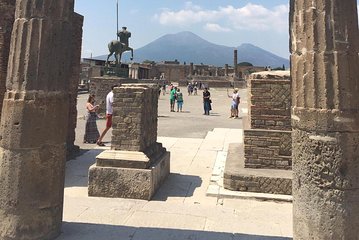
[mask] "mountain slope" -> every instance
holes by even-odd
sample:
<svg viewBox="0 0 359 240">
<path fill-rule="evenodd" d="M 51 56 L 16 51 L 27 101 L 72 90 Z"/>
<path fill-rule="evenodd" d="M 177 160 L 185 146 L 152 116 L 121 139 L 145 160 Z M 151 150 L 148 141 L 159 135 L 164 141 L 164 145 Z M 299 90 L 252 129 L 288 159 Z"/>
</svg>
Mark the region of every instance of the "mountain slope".
<svg viewBox="0 0 359 240">
<path fill-rule="evenodd" d="M 134 60 L 137 62 L 141 62 L 145 60 L 152 60 L 157 62 L 167 60 L 177 60 L 183 63 L 183 62 L 199 64 L 201 63 L 219 66 L 223 66 L 226 64 L 233 65 L 233 53 L 234 47 L 229 47 L 211 43 L 191 32 L 182 32 L 175 34 L 168 34 L 163 36 L 141 48 L 134 51 Z M 238 47 L 238 62 L 249 62 L 257 66 L 267 66 L 276 67 L 284 65 L 288 68 L 290 60 L 282 58 L 251 44 L 243 44 Z M 129 54 L 125 53 L 123 57 L 125 61 L 129 61 Z M 105 55 L 101 56 L 95 58 L 99 59 L 106 59 Z"/>
</svg>

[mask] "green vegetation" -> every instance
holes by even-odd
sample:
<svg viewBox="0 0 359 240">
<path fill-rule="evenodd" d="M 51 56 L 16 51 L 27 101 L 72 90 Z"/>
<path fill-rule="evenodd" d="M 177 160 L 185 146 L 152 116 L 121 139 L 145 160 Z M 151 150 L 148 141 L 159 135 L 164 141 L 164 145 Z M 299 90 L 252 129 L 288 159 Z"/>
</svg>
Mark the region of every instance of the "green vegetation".
<svg viewBox="0 0 359 240">
<path fill-rule="evenodd" d="M 254 65 L 248 62 L 242 62 L 237 65 L 242 66 L 252 66 Z"/>
</svg>

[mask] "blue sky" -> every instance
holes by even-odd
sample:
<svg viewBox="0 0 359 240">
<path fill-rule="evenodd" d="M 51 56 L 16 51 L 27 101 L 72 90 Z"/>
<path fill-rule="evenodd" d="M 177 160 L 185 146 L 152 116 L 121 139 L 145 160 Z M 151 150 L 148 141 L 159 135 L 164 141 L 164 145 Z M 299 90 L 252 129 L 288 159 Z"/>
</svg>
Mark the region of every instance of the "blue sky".
<svg viewBox="0 0 359 240">
<path fill-rule="evenodd" d="M 238 46 L 243 43 L 251 43 L 285 58 L 289 57 L 289 44 L 288 25 L 289 0 L 194 0 L 190 1 L 168 0 L 119 0 L 119 27 L 126 26 L 133 33 L 129 43 L 134 49 L 139 48 L 168 33 L 176 33 L 182 31 L 190 31 L 214 43 L 234 47 Z M 116 0 L 76 0 L 75 11 L 85 17 L 84 28 L 82 56 L 87 57 L 107 54 L 107 43 L 116 38 Z"/>
</svg>

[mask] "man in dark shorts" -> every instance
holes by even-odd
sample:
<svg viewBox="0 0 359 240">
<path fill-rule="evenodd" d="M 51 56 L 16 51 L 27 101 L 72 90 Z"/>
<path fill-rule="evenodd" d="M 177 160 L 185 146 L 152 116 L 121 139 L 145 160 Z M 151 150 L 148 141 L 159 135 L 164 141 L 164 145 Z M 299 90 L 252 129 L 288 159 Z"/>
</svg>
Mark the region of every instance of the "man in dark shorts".
<svg viewBox="0 0 359 240">
<path fill-rule="evenodd" d="M 113 102 L 113 89 L 119 85 L 113 85 L 112 88 L 111 92 L 108 93 L 106 99 L 106 127 L 102 133 L 97 141 L 97 145 L 101 146 L 105 146 L 105 145 L 102 141 L 103 138 L 106 134 L 108 130 L 112 127 L 112 122 L 113 106 L 112 108 Z"/>
</svg>

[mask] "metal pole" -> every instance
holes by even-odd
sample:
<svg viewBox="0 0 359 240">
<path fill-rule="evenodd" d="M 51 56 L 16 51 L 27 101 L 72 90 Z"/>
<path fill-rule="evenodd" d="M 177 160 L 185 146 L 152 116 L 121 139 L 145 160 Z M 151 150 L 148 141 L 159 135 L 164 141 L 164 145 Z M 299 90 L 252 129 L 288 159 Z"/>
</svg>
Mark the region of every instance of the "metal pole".
<svg viewBox="0 0 359 240">
<path fill-rule="evenodd" d="M 116 6 L 117 12 L 117 27 L 116 32 L 117 40 L 119 40 L 118 34 L 119 24 L 119 7 L 118 0 L 117 1 L 117 8 Z"/>
</svg>

